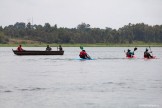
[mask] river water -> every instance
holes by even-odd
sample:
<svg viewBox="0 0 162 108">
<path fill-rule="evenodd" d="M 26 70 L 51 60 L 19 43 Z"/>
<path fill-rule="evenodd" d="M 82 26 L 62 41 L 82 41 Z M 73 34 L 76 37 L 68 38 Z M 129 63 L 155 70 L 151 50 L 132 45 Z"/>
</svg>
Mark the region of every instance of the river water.
<svg viewBox="0 0 162 108">
<path fill-rule="evenodd" d="M 14 47 L 1 47 L 0 50 L 0 108 L 162 108 L 162 47 L 152 47 L 153 55 L 157 55 L 157 59 L 153 59 L 149 60 L 143 59 L 143 53 L 145 49 L 144 47 L 139 47 L 135 53 L 136 57 L 135 59 L 126 59 L 124 51 L 128 49 L 127 47 L 86 47 L 85 49 L 90 56 L 96 60 L 89 60 L 85 61 L 81 60 L 77 60 L 80 50 L 78 47 L 64 47 L 65 54 L 61 56 L 60 55 L 50 56 L 18 56 L 13 54 L 12 49 L 17 49 Z M 30 50 L 43 50 L 46 48 L 38 47 L 27 47 L 23 49 Z M 57 48 L 53 48 L 54 51 Z M 132 50 L 134 48 L 128 48 Z"/>
</svg>

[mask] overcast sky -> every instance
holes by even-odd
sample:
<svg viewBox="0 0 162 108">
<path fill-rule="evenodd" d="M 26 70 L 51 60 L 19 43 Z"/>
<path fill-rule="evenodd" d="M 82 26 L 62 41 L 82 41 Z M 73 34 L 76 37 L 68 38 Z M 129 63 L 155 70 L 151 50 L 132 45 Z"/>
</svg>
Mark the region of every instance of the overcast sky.
<svg viewBox="0 0 162 108">
<path fill-rule="evenodd" d="M 12 25 L 16 23 L 17 22 L 24 22 L 26 23 L 33 20 L 33 24 L 39 24 L 43 25 L 47 22 L 51 24 L 52 26 L 56 23 L 58 27 L 65 27 L 72 28 L 77 27 L 77 25 L 82 23 L 83 22 L 92 26 L 90 27 L 97 27 L 102 28 L 109 27 L 117 29 L 129 23 L 135 24 L 138 23 L 143 23 L 141 22 L 151 25 L 157 25 L 155 24 L 161 25 L 162 23 L 162 0 L 0 0 L 0 26 Z"/>
</svg>

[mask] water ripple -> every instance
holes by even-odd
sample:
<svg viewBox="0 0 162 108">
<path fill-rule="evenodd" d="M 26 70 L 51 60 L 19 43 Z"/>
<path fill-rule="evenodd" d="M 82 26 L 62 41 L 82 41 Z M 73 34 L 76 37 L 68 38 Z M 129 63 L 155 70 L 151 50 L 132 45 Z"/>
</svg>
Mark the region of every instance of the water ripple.
<svg viewBox="0 0 162 108">
<path fill-rule="evenodd" d="M 46 88 L 42 88 L 36 87 L 34 88 L 27 88 L 19 89 L 17 90 L 24 91 L 37 91 L 46 90 Z"/>
</svg>

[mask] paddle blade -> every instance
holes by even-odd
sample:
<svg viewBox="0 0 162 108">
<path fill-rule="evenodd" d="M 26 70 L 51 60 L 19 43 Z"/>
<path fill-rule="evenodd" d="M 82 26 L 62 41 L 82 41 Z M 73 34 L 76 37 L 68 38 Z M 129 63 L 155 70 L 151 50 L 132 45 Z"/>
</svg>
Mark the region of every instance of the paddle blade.
<svg viewBox="0 0 162 108">
<path fill-rule="evenodd" d="M 80 49 L 83 50 L 84 49 L 83 46 L 80 46 Z"/>
<path fill-rule="evenodd" d="M 135 47 L 134 50 L 135 51 L 138 49 Z"/>
</svg>

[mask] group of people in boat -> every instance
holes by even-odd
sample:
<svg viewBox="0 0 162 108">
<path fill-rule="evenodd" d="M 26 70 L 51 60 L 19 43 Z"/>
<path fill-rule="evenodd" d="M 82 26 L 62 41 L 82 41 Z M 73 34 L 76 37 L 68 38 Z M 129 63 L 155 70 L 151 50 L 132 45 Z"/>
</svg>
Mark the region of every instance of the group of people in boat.
<svg viewBox="0 0 162 108">
<path fill-rule="evenodd" d="M 90 59 L 91 58 L 86 52 L 83 48 L 84 47 L 81 47 L 81 51 L 79 55 L 80 57 L 81 58 L 86 59 Z M 136 49 L 137 51 L 137 48 L 134 48 L 134 51 L 133 50 L 132 52 L 129 48 L 126 53 L 126 57 L 132 58 L 134 56 L 134 52 Z M 147 48 L 146 49 L 144 52 L 144 58 L 153 58 L 153 56 L 149 53 L 152 53 L 152 51 L 149 52 Z M 24 50 L 20 44 L 17 48 L 18 51 L 24 51 Z M 46 51 L 50 51 L 53 49 L 48 45 L 47 44 Z M 60 47 L 56 48 L 60 50 L 58 51 L 63 51 L 63 49 L 61 45 L 58 46 Z"/>
<path fill-rule="evenodd" d="M 48 45 L 47 44 L 46 51 L 51 51 L 53 49 Z M 58 45 L 60 46 L 56 48 L 60 50 L 58 51 L 63 51 L 63 49 L 61 45 Z"/>
<path fill-rule="evenodd" d="M 22 47 L 22 45 L 20 45 L 17 47 L 17 51 L 25 51 Z M 47 44 L 46 51 L 51 51 L 53 49 L 48 45 Z M 58 46 L 60 47 L 56 48 L 60 50 L 58 51 L 63 51 L 63 49 L 61 45 Z"/>
<path fill-rule="evenodd" d="M 138 49 L 137 48 L 133 51 L 132 52 L 129 48 L 126 53 L 126 57 L 131 58 L 134 56 L 134 51 Z M 149 52 L 147 48 L 146 49 L 144 52 L 144 58 L 153 58 L 153 56 L 149 53 L 152 53 L 152 51 Z"/>
</svg>

